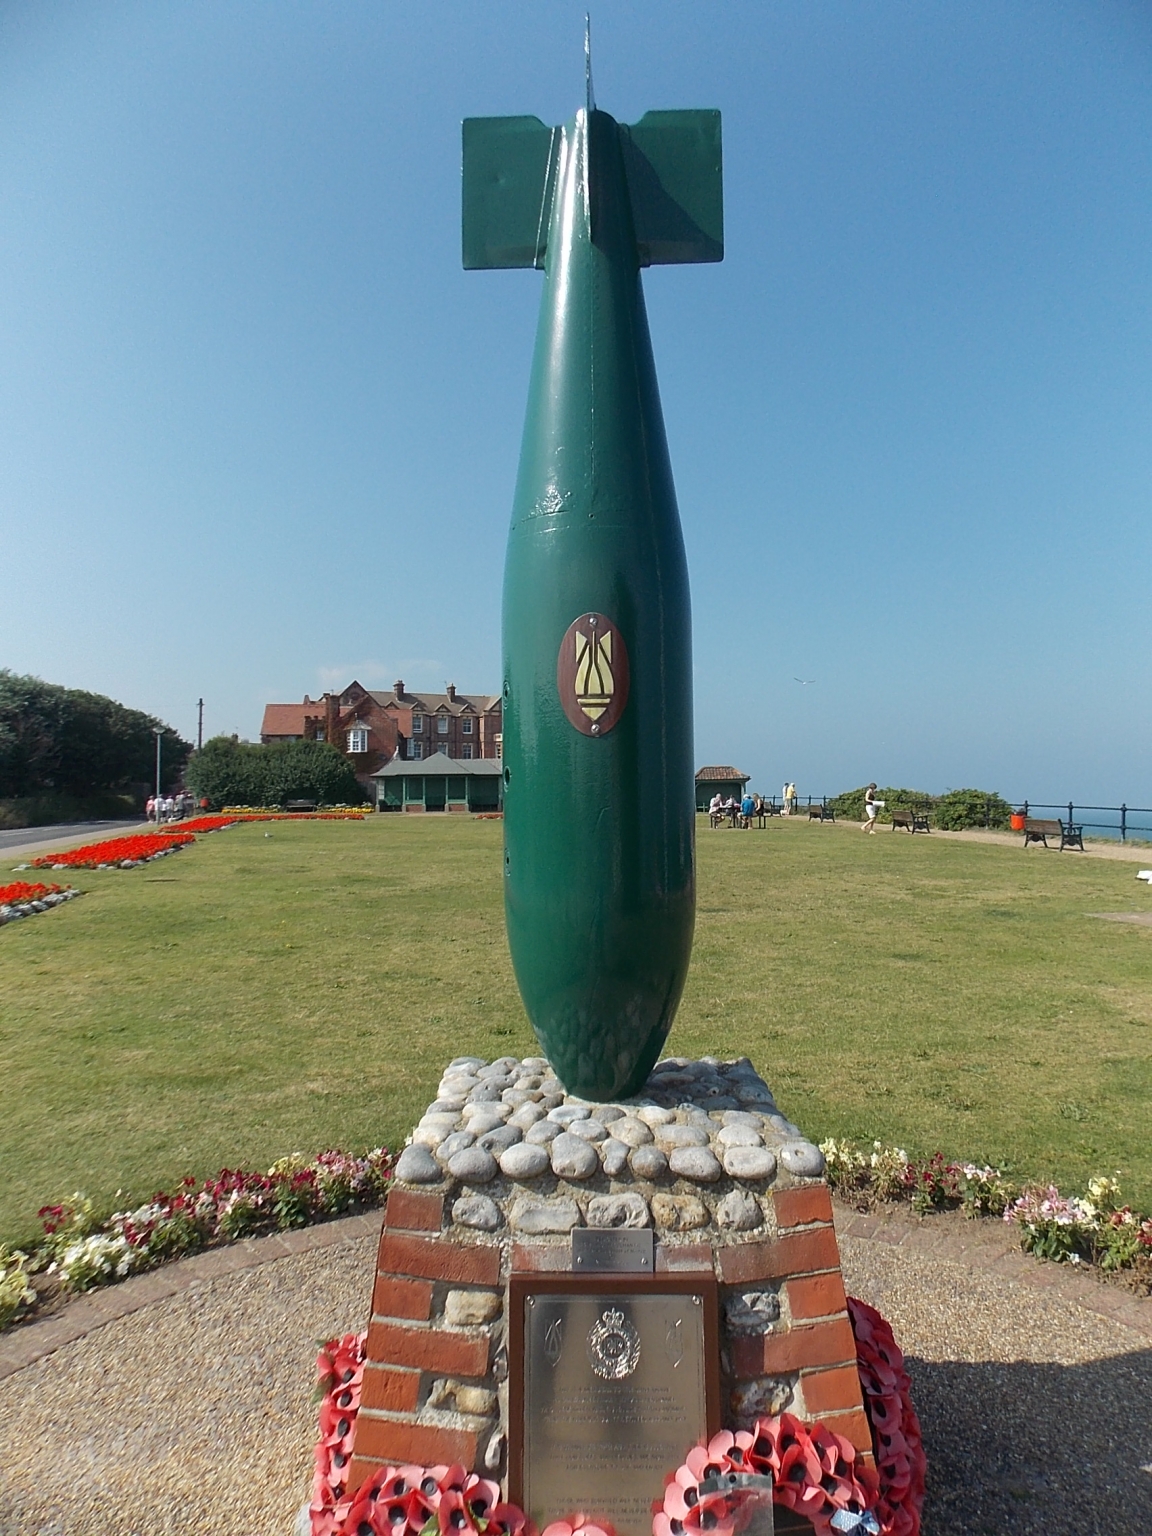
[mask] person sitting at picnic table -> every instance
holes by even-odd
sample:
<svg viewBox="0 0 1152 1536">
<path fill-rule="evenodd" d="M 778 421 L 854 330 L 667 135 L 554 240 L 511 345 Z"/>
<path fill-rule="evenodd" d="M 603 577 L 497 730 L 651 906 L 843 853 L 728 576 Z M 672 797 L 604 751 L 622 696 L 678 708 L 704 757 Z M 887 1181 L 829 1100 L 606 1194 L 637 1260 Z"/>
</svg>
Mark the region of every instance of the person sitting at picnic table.
<svg viewBox="0 0 1152 1536">
<path fill-rule="evenodd" d="M 725 802 L 724 807 L 724 811 L 728 818 L 731 826 L 735 829 L 737 822 L 737 818 L 739 814 L 739 803 L 730 795 Z"/>
<path fill-rule="evenodd" d="M 740 823 L 743 828 L 750 829 L 752 824 L 752 819 L 756 809 L 755 801 L 751 793 L 746 791 L 740 804 Z"/>
<path fill-rule="evenodd" d="M 714 827 L 719 825 L 724 813 L 724 803 L 722 795 L 718 792 L 713 796 L 709 806 L 710 823 Z"/>
</svg>

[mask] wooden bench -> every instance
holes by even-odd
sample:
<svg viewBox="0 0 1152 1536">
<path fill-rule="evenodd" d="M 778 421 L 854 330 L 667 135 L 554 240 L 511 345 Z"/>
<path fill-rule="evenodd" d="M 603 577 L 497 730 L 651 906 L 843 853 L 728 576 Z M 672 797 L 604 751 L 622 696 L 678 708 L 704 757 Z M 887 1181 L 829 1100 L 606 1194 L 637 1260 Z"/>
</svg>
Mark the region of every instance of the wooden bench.
<svg viewBox="0 0 1152 1536">
<path fill-rule="evenodd" d="M 311 813 L 316 811 L 318 803 L 312 800 L 299 799 L 287 801 L 285 805 L 285 810 L 290 813 Z"/>
<path fill-rule="evenodd" d="M 895 808 L 892 812 L 891 826 L 893 831 L 899 827 L 908 829 L 910 833 L 914 834 L 918 831 L 928 833 L 930 829 L 927 811 L 913 808 Z"/>
<path fill-rule="evenodd" d="M 809 804 L 806 808 L 809 821 L 815 820 L 835 822 L 835 815 L 831 807 L 814 804 Z"/>
<path fill-rule="evenodd" d="M 1082 832 L 1082 826 L 1055 819 L 1050 820 L 1027 818 L 1024 825 L 1024 845 L 1025 849 L 1031 842 L 1041 843 L 1048 848 L 1048 836 L 1060 838 L 1059 846 L 1060 852 L 1066 847 L 1084 851 Z"/>
</svg>

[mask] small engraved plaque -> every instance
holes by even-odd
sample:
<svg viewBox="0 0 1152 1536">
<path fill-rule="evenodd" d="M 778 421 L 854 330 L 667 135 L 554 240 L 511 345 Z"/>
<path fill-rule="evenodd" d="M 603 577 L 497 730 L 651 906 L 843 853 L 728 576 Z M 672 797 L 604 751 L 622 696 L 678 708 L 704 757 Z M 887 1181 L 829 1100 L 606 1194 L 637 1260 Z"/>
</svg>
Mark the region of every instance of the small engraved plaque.
<svg viewBox="0 0 1152 1536">
<path fill-rule="evenodd" d="M 652 1229 L 614 1229 L 574 1228 L 571 1235 L 572 1245 L 572 1269 L 577 1272 L 628 1272 L 653 1273 L 655 1266 L 655 1235 Z"/>
<path fill-rule="evenodd" d="M 710 1277 L 641 1277 L 596 1283 L 574 1274 L 512 1284 L 513 1373 L 522 1385 L 514 1394 L 512 1492 L 539 1527 L 580 1510 L 610 1523 L 619 1536 L 651 1536 L 651 1502 L 662 1497 L 665 1477 L 681 1464 L 690 1448 L 710 1433 L 716 1389 L 715 1294 Z M 515 1359 L 517 1336 L 524 1354 Z"/>
</svg>

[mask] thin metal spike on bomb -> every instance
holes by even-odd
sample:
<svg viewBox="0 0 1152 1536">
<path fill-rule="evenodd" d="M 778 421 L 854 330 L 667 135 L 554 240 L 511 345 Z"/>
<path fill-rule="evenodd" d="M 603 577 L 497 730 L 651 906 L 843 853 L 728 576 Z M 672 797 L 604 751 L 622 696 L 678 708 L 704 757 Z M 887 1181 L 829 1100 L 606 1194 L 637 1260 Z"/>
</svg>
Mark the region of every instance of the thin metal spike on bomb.
<svg viewBox="0 0 1152 1536">
<path fill-rule="evenodd" d="M 589 105 L 560 129 L 532 117 L 469 119 L 463 123 L 463 256 L 465 268 L 538 267 L 545 277 L 506 561 L 503 606 L 503 745 L 506 919 L 514 970 L 529 1017 L 550 1063 L 570 1092 L 599 1101 L 637 1092 L 657 1059 L 678 1005 L 690 958 L 695 904 L 690 605 L 687 570 L 640 278 L 644 265 L 721 260 L 723 255 L 720 116 L 714 111 L 655 112 L 626 127 L 592 105 L 589 72 Z"/>
</svg>

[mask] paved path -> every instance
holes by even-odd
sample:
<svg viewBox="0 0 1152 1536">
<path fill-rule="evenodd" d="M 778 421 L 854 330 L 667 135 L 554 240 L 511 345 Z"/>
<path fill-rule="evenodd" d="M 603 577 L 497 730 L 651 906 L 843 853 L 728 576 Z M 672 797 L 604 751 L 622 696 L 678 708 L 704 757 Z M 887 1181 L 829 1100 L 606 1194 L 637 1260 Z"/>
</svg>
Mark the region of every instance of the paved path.
<svg viewBox="0 0 1152 1536">
<path fill-rule="evenodd" d="M 103 837 L 148 830 L 149 824 L 139 823 L 136 819 L 61 824 L 42 827 L 0 830 L 0 861 L 4 861 L 10 852 L 22 862 L 26 856 L 69 844 L 80 844 Z"/>
<path fill-rule="evenodd" d="M 364 1325 L 379 1217 L 375 1214 L 218 1250 L 77 1301 L 57 1316 L 0 1338 L 0 1531 L 6 1536 L 286 1536 L 309 1483 L 315 1409 L 310 1400 L 316 1339 Z M 1007 1228 L 948 1217 L 918 1222 L 899 1210 L 876 1218 L 841 1209 L 838 1218 L 848 1288 L 884 1310 L 908 1354 L 932 1469 L 923 1536 L 1150 1536 L 1152 1524 L 1152 1303 L 1062 1268 L 1038 1265 L 1012 1249 Z"/>
</svg>

